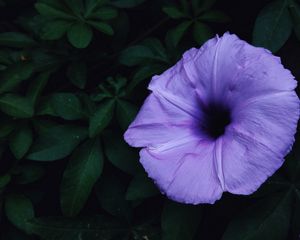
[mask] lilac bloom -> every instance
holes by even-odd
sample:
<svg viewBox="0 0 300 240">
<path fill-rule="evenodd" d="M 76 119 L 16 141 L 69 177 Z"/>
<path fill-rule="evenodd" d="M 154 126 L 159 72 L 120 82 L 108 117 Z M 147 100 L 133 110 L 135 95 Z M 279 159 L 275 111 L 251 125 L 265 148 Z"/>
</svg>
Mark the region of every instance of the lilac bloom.
<svg viewBox="0 0 300 240">
<path fill-rule="evenodd" d="M 187 51 L 179 62 L 159 76 L 154 76 L 149 86 L 151 93 L 145 101 L 136 118 L 125 133 L 125 139 L 131 146 L 142 147 L 140 154 L 140 161 L 148 174 L 169 198 L 179 202 L 195 204 L 204 203 L 212 203 L 221 198 L 223 192 L 246 195 L 253 193 L 270 176 L 283 164 L 284 158 L 293 145 L 299 114 L 299 100 L 294 90 L 297 84 L 289 70 L 283 67 L 279 58 L 274 56 L 266 49 L 254 47 L 241 40 L 235 35 L 226 33 L 221 37 L 216 37 L 208 41 L 199 49 L 194 48 Z"/>
</svg>

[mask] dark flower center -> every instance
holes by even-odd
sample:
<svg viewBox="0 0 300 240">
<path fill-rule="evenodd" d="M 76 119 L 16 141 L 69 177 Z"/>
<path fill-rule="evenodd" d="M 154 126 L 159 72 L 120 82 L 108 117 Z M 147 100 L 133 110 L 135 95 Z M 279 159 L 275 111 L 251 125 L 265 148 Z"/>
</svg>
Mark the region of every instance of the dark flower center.
<svg viewBox="0 0 300 240">
<path fill-rule="evenodd" d="M 203 108 L 204 116 L 204 120 L 201 125 L 203 131 L 210 137 L 214 139 L 216 139 L 223 135 L 225 133 L 226 127 L 227 126 L 231 123 L 231 116 L 230 109 L 221 104 L 217 103 L 210 103 L 209 105 Z"/>
</svg>

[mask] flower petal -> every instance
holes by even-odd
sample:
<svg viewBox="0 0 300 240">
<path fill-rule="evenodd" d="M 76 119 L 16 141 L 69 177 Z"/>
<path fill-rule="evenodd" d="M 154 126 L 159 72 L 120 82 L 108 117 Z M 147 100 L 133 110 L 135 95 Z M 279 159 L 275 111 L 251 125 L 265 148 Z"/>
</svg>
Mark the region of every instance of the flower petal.
<svg viewBox="0 0 300 240">
<path fill-rule="evenodd" d="M 224 137 L 223 154 L 223 168 L 226 190 L 233 193 L 244 194 L 249 194 L 253 192 L 270 176 L 282 165 L 285 155 L 290 151 L 294 141 L 294 134 L 295 134 L 299 117 L 299 100 L 295 92 L 283 92 L 282 94 L 269 96 L 264 99 L 260 97 L 257 101 L 251 101 L 237 112 L 235 112 L 234 123 L 228 128 Z"/>
<path fill-rule="evenodd" d="M 247 195 L 252 193 L 258 189 L 262 183 L 278 169 L 283 164 L 283 157 L 282 155 L 272 151 L 269 147 L 259 142 L 255 139 L 242 133 L 230 129 L 223 138 L 222 157 L 222 162 L 225 184 L 225 190 L 231 193 Z"/>
<path fill-rule="evenodd" d="M 297 84 L 290 72 L 283 68 L 279 58 L 272 55 L 268 50 L 252 46 L 246 42 L 241 40 L 235 35 L 226 33 L 221 37 L 216 37 L 206 42 L 198 51 L 191 50 L 184 54 L 184 66 L 187 75 L 195 85 L 197 90 L 202 98 L 207 99 L 226 102 L 231 106 L 244 101 L 256 95 L 279 91 L 293 90 Z"/>
<path fill-rule="evenodd" d="M 225 186 L 226 190 L 232 193 L 241 194 L 251 194 L 270 176 L 282 165 L 285 156 L 291 149 L 293 143 L 299 117 L 299 100 L 295 92 L 282 92 L 279 94 L 267 95 L 263 98 L 262 96 L 247 102 L 247 104 L 241 106 L 233 112 L 233 116 L 234 122 L 226 129 L 226 133 L 223 139 L 223 150 L 222 155 Z"/>
<path fill-rule="evenodd" d="M 140 155 L 140 160 L 148 174 L 165 194 L 171 199 L 175 201 L 192 204 L 207 203 L 213 203 L 217 200 L 220 199 L 223 191 L 215 171 L 213 156 L 214 146 L 213 142 L 195 140 L 179 146 L 174 150 L 156 153 L 148 149 L 141 150 Z"/>
<path fill-rule="evenodd" d="M 184 109 L 179 108 L 162 97 L 158 97 L 152 93 L 146 100 L 143 106 L 134 121 L 129 127 L 124 136 L 127 143 L 135 147 L 154 147 L 171 141 L 180 139 L 189 136 L 194 136 L 201 139 L 201 133 L 197 131 L 198 121 L 194 119 L 192 115 Z"/>
<path fill-rule="evenodd" d="M 196 88 L 193 82 L 189 79 L 183 66 L 184 59 L 182 59 L 175 65 L 158 76 L 154 76 L 151 81 L 148 87 L 151 91 L 158 96 L 164 97 L 166 99 L 179 107 L 188 111 L 196 118 L 198 117 L 199 108 L 199 104 L 201 104 L 199 97 L 197 93 Z"/>
<path fill-rule="evenodd" d="M 294 135 L 296 131 L 299 117 L 299 99 L 294 91 L 286 91 L 284 92 L 280 92 L 276 94 L 260 96 L 250 99 L 237 107 L 232 114 L 234 119 L 232 125 L 235 130 L 254 139 L 262 144 L 267 146 L 273 151 L 279 154 L 283 157 L 289 152 L 294 141 Z"/>
</svg>

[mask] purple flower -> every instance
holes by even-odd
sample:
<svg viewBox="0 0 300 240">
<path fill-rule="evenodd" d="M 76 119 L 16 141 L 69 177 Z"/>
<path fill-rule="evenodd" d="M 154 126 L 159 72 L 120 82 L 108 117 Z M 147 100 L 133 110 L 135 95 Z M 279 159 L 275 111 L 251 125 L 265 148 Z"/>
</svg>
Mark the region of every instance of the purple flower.
<svg viewBox="0 0 300 240">
<path fill-rule="evenodd" d="M 125 134 L 125 139 L 131 146 L 144 148 L 140 151 L 140 160 L 148 174 L 168 197 L 179 202 L 196 204 L 203 203 L 212 203 L 221 198 L 223 192 L 246 195 L 252 193 L 283 164 L 284 158 L 291 149 L 299 117 L 299 100 L 294 90 L 297 84 L 290 72 L 283 67 L 279 58 L 274 56 L 266 49 L 254 47 L 241 40 L 235 35 L 226 33 L 221 37 L 216 37 L 208 41 L 199 49 L 194 48 L 187 51 L 179 62 L 159 76 L 154 76 L 149 86 L 152 92 L 147 98 L 138 115 Z"/>
</svg>

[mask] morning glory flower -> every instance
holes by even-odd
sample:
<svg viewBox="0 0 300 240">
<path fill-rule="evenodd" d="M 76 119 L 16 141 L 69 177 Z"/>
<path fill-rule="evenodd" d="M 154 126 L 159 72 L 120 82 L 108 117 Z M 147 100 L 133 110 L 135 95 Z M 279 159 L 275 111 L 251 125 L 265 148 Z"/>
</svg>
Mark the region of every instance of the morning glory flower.
<svg viewBox="0 0 300 240">
<path fill-rule="evenodd" d="M 284 158 L 292 147 L 299 117 L 299 100 L 294 90 L 297 84 L 289 70 L 283 67 L 279 58 L 274 56 L 266 49 L 255 47 L 241 40 L 235 35 L 226 33 L 221 37 L 216 37 L 208 41 L 199 49 L 193 48 L 184 53 L 183 57 L 177 64 L 158 76 L 153 77 L 149 86 L 150 93 L 137 116 L 125 133 L 125 140 L 132 146 L 142 148 L 140 152 L 140 161 L 148 174 L 163 192 L 171 199 L 178 202 L 194 204 L 205 203 L 212 203 L 221 198 L 223 192 L 246 195 L 253 193 L 270 176 L 283 164 Z"/>
</svg>

